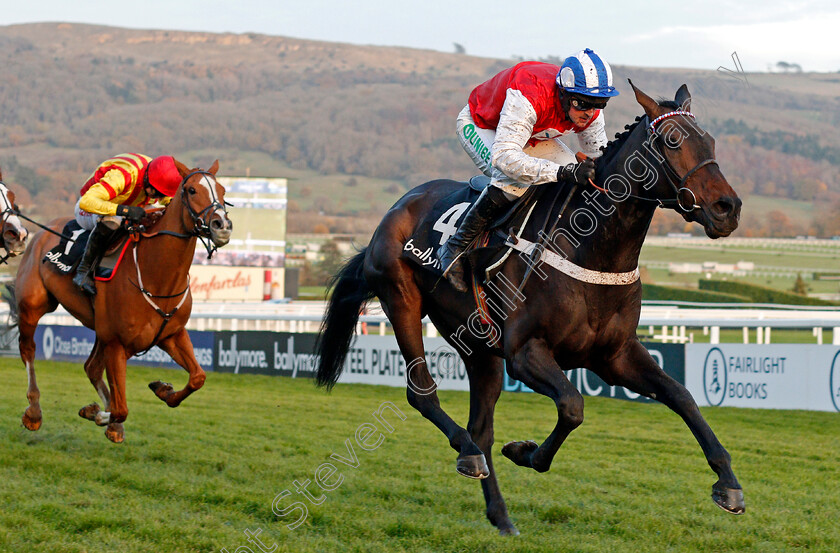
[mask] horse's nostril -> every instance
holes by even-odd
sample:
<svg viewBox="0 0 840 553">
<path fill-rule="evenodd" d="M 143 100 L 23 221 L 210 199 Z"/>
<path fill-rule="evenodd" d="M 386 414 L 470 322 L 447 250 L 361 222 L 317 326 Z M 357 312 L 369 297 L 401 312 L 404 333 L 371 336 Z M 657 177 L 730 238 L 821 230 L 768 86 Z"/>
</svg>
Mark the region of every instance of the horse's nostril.
<svg viewBox="0 0 840 553">
<path fill-rule="evenodd" d="M 727 217 L 733 214 L 738 204 L 740 204 L 740 200 L 729 197 L 722 197 L 712 205 L 712 209 L 715 215 L 722 217 Z"/>
<path fill-rule="evenodd" d="M 222 229 L 223 225 L 222 221 L 218 219 L 213 219 L 215 220 L 212 220 L 210 225 L 212 229 L 218 230 Z"/>
</svg>

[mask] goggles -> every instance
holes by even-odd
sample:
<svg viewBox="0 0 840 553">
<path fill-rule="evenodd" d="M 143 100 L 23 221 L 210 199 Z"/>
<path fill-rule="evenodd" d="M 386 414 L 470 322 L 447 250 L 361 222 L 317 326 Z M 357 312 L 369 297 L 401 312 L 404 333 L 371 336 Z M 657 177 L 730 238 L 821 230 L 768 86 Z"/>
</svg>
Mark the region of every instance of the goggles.
<svg viewBox="0 0 840 553">
<path fill-rule="evenodd" d="M 584 100 L 580 98 L 572 96 L 569 101 L 571 107 L 578 111 L 587 111 L 597 109 L 605 109 L 607 102 L 606 100 L 593 102 L 588 100 Z"/>
</svg>

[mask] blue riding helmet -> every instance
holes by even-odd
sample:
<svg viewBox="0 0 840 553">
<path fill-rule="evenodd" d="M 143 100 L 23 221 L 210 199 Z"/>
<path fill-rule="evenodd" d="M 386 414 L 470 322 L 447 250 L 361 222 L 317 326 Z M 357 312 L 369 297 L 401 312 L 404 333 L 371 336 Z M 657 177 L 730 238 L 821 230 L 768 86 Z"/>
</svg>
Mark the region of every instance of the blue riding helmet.
<svg viewBox="0 0 840 553">
<path fill-rule="evenodd" d="M 588 48 L 566 58 L 556 78 L 556 82 L 561 89 L 569 93 L 601 98 L 607 98 L 619 95 L 619 93 L 612 84 L 612 73 L 609 64 L 601 59 L 593 50 Z"/>
</svg>

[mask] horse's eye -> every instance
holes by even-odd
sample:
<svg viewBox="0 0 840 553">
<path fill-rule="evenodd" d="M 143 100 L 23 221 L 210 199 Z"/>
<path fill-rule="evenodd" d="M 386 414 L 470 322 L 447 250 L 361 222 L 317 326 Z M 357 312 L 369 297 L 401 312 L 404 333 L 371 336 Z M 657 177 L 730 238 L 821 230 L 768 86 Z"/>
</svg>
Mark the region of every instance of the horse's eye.
<svg viewBox="0 0 840 553">
<path fill-rule="evenodd" d="M 194 187 L 190 187 L 188 191 L 190 195 L 192 195 L 196 194 L 196 189 Z"/>
</svg>

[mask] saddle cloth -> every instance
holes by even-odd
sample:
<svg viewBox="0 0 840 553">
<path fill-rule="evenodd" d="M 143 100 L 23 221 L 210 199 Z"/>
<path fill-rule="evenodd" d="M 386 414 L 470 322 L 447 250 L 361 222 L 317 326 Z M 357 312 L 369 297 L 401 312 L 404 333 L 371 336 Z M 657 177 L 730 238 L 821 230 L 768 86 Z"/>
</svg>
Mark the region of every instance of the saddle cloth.
<svg viewBox="0 0 840 553">
<path fill-rule="evenodd" d="M 460 189 L 440 199 L 418 225 L 412 235 L 403 247 L 403 257 L 438 276 L 443 272 L 437 251 L 457 230 L 459 222 L 489 182 L 489 177 L 480 176 L 473 178 Z M 537 199 L 542 193 L 545 186 L 533 186 L 503 215 L 488 228 L 466 256 L 474 273 L 480 273 L 482 269 L 501 266 L 496 262 L 512 248 L 506 246 L 501 235 L 509 232 L 493 232 L 497 229 L 506 229 L 520 233 L 526 222 Z"/>
<path fill-rule="evenodd" d="M 81 228 L 75 220 L 70 220 L 62 230 L 62 236 L 58 245 L 45 254 L 42 262 L 50 265 L 52 269 L 61 274 L 67 274 L 74 272 L 81 259 L 91 232 Z M 96 280 L 106 281 L 112 278 L 118 268 L 129 242 L 126 235 L 122 235 L 119 240 L 112 244 L 97 266 L 94 274 Z"/>
</svg>

